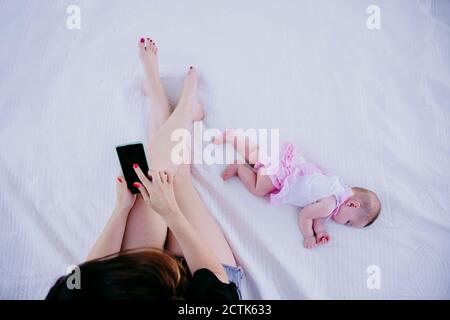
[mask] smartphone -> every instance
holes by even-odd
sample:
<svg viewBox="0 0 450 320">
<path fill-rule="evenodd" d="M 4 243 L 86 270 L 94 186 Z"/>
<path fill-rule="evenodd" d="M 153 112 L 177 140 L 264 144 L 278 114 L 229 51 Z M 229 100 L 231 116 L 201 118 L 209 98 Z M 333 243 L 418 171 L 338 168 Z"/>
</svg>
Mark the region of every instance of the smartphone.
<svg viewBox="0 0 450 320">
<path fill-rule="evenodd" d="M 142 143 L 131 144 L 121 145 L 116 147 L 117 154 L 119 159 L 124 177 L 127 183 L 127 186 L 130 190 L 133 195 L 139 193 L 139 190 L 135 187 L 133 185 L 134 182 L 140 182 L 140 181 L 133 167 L 134 163 L 138 164 L 146 176 L 149 170 L 143 145 Z"/>
</svg>

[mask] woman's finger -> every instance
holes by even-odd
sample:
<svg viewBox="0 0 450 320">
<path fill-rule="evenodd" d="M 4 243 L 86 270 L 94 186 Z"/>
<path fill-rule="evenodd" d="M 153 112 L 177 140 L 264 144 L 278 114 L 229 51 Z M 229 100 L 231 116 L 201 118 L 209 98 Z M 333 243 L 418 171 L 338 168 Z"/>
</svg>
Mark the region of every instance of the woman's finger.
<svg viewBox="0 0 450 320">
<path fill-rule="evenodd" d="M 125 180 L 123 176 L 118 176 L 116 180 L 118 184 L 122 185 Z"/>
<path fill-rule="evenodd" d="M 139 190 L 144 200 L 144 201 L 148 202 L 150 199 L 149 195 L 146 188 L 140 183 L 138 182 L 134 182 L 133 185 L 135 187 Z"/>
<path fill-rule="evenodd" d="M 161 176 L 160 178 L 159 172 L 158 172 L 154 170 L 149 170 L 148 173 L 151 178 L 152 178 L 152 182 L 156 183 L 160 183 L 162 182 L 161 180 Z"/>
<path fill-rule="evenodd" d="M 159 175 L 161 179 L 162 183 L 167 183 L 167 173 L 165 171 L 161 171 L 160 170 Z"/>
<path fill-rule="evenodd" d="M 142 184 L 147 188 L 150 188 L 151 186 L 151 182 L 148 178 L 142 171 L 140 167 L 136 164 L 133 164 L 133 167 Z"/>
<path fill-rule="evenodd" d="M 170 173 L 172 172 L 164 171 L 167 177 L 167 181 L 170 185 L 173 181 L 173 175 Z"/>
</svg>

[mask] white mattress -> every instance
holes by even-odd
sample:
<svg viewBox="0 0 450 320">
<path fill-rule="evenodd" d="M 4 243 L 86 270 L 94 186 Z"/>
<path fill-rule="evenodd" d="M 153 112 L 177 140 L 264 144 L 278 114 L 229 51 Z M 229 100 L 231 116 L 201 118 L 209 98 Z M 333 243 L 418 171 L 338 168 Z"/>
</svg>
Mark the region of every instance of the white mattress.
<svg viewBox="0 0 450 320">
<path fill-rule="evenodd" d="M 105 225 L 114 204 L 114 177 L 120 171 L 114 148 L 116 144 L 145 139 L 147 106 L 141 90 L 142 71 L 136 54 L 136 41 L 142 35 L 150 35 L 160 47 L 161 72 L 172 100 L 176 100 L 184 73 L 190 64 L 196 65 L 201 74 L 200 97 L 206 111 L 205 125 L 210 128 L 280 128 L 281 138 L 295 142 L 305 155 L 340 176 L 345 183 L 374 189 L 381 197 L 383 208 L 380 219 L 369 229 L 357 230 L 330 223 L 331 244 L 313 251 L 303 249 L 294 208 L 270 206 L 266 201 L 252 197 L 237 180 L 222 182 L 220 175 L 225 166 L 196 166 L 194 171 L 198 187 L 206 203 L 223 228 L 240 263 L 247 270 L 242 292 L 245 299 L 365 299 L 450 298 L 450 157 L 450 2 L 445 0 L 254 1 L 75 1 L 29 1 L 1 0 L 0 7 L 0 299 L 42 299 L 56 278 L 65 272 L 68 265 L 80 263 Z M 81 7 L 81 30 L 66 29 L 66 7 L 74 2 Z M 373 31 L 366 29 L 367 7 L 372 4 L 381 7 L 382 29 Z M 367 268 L 372 265 L 380 267 L 380 290 L 369 290 Z"/>
</svg>

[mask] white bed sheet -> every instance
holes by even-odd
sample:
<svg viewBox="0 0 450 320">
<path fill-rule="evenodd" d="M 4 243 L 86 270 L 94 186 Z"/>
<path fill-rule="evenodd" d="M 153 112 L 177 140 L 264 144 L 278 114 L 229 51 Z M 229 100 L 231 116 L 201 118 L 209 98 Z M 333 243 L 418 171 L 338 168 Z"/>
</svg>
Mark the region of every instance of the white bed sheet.
<svg viewBox="0 0 450 320">
<path fill-rule="evenodd" d="M 197 185 L 205 202 L 219 222 L 246 273 L 243 289 L 244 299 L 365 299 L 450 298 L 450 166 L 450 2 L 445 0 L 251 1 L 27 1 L 1 0 L 0 9 L 0 299 L 42 299 L 56 278 L 65 272 L 67 266 L 81 262 L 106 223 L 114 202 L 114 177 L 120 171 L 114 148 L 116 144 L 145 139 L 147 106 L 141 91 L 142 71 L 136 54 L 136 41 L 142 35 L 151 35 L 160 48 L 161 72 L 172 100 L 176 100 L 187 66 L 194 64 L 201 72 L 200 98 L 206 110 L 205 126 L 209 128 L 280 128 L 282 138 L 295 142 L 306 156 L 339 175 L 345 183 L 373 188 L 381 197 L 383 208 L 379 221 L 367 230 L 355 230 L 329 223 L 332 244 L 313 251 L 303 249 L 294 208 L 269 206 L 264 200 L 252 197 L 237 180 L 222 182 L 220 175 L 225 166 L 196 166 L 194 170 Z M 371 31 L 366 28 L 366 8 L 373 3 L 381 8 L 382 30 Z M 68 30 L 66 9 L 72 3 L 81 7 L 81 30 Z M 376 264 L 381 272 L 381 289 L 372 291 L 367 286 L 367 267 Z"/>
</svg>

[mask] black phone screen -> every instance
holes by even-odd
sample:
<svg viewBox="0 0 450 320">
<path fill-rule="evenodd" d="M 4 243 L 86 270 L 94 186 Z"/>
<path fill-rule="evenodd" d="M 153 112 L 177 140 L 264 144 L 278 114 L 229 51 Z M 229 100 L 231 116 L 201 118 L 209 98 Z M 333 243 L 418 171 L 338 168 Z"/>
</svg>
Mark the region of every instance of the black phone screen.
<svg viewBox="0 0 450 320">
<path fill-rule="evenodd" d="M 138 164 L 146 176 L 149 170 L 146 158 L 144 148 L 141 142 L 136 144 L 132 144 L 117 146 L 116 149 L 121 166 L 124 177 L 127 183 L 128 187 L 133 194 L 139 193 L 139 190 L 135 187 L 133 185 L 134 182 L 140 182 L 140 181 L 133 167 L 134 163 Z"/>
</svg>

